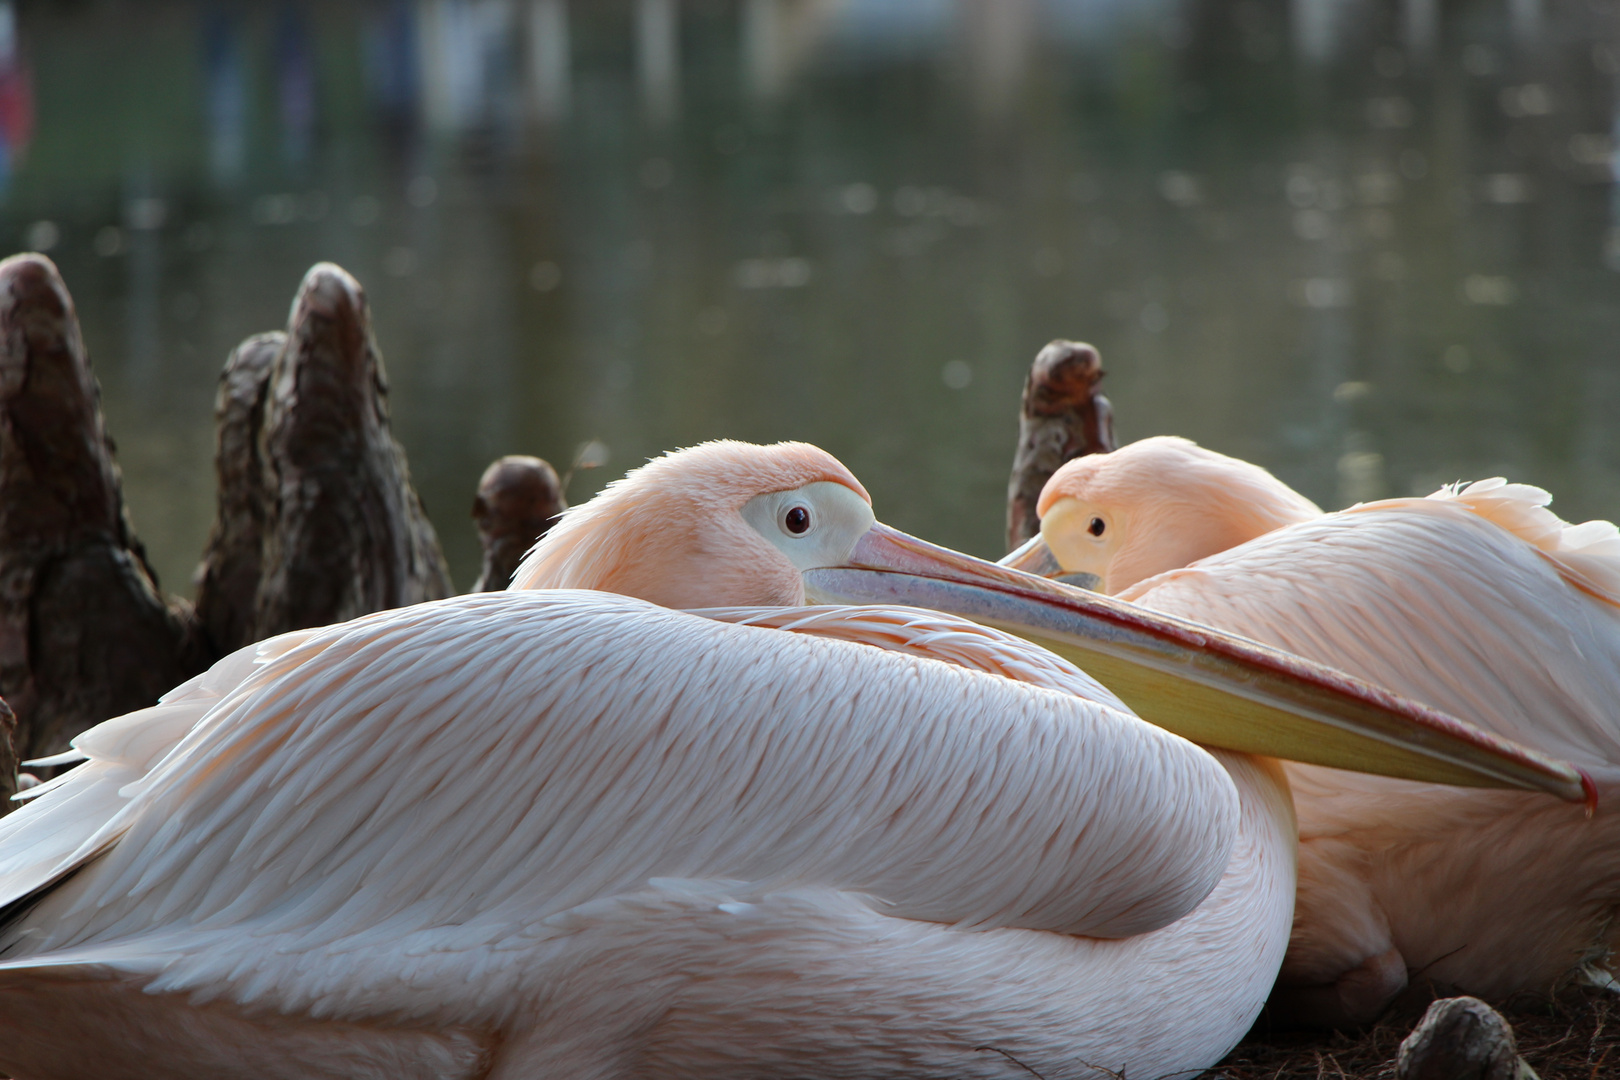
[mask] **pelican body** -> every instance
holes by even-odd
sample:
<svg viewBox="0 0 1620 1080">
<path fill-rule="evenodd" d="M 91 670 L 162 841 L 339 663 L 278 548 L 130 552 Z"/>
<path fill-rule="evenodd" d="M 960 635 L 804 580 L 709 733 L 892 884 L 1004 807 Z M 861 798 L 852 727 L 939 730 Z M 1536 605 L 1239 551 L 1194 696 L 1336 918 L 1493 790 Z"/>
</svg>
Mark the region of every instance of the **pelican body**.
<svg viewBox="0 0 1620 1080">
<path fill-rule="evenodd" d="M 1620 822 L 1613 805 L 1620 783 L 1620 535 L 1607 521 L 1568 525 L 1546 509 L 1547 492 L 1498 480 L 1447 487 L 1429 497 L 1385 500 L 1326 515 L 1264 470 L 1177 439 L 1153 437 L 1103 457 L 1079 459 L 1053 476 L 1042 496 L 1043 538 L 1008 561 L 1087 576 L 1122 599 L 1228 630 L 1336 667 L 1581 766 L 1599 794 L 1595 816 L 1515 792 L 1470 790 L 1287 763 L 1300 827 L 1300 876 L 1293 935 L 1276 994 L 1277 1011 L 1311 1024 L 1345 1025 L 1370 1021 L 1410 982 L 1500 999 L 1518 991 L 1549 991 L 1577 976 L 1609 983 L 1604 967 L 1620 939 L 1612 914 L 1620 898 Z"/>
<path fill-rule="evenodd" d="M 944 583 L 1004 596 L 998 620 L 1070 635 L 1092 600 L 1013 572 L 929 548 L 875 523 L 860 484 L 828 454 L 800 445 L 709 444 L 656 460 L 565 517 L 519 568 L 514 591 L 453 598 L 275 638 L 235 653 L 149 709 L 107 721 L 76 740 L 80 765 L 39 788 L 0 828 L 0 1067 L 18 1080 L 139 1077 L 436 1078 L 821 1077 L 1191 1075 L 1222 1057 L 1259 1012 L 1286 946 L 1294 888 L 1293 821 L 1285 782 L 1274 762 L 1203 748 L 1134 716 L 1114 695 L 1058 656 L 1016 636 L 957 616 L 890 605 L 804 606 L 806 584 L 926 593 Z M 1330 743 L 1386 742 L 1397 771 L 1423 761 L 1483 784 L 1516 783 L 1579 799 L 1580 777 L 1567 767 L 1302 666 L 1299 725 L 1344 713 Z M 1154 639 L 1192 711 L 1218 715 L 1263 664 L 1235 653 L 1208 661 L 1202 683 L 1173 674 L 1191 664 L 1179 625 L 1144 612 L 1137 631 Z M 1355 733 L 1374 712 L 1407 736 Z M 1286 681 L 1272 672 L 1271 712 L 1286 717 Z M 658 602 L 728 606 L 698 614 Z"/>
</svg>

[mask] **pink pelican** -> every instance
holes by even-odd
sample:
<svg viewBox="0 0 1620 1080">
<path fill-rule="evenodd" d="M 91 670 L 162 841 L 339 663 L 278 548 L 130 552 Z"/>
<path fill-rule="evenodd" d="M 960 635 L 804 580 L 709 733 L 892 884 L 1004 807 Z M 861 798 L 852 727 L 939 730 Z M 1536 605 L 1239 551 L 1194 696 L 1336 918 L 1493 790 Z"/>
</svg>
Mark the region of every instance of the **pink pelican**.
<svg viewBox="0 0 1620 1080">
<path fill-rule="evenodd" d="M 1135 718 L 1114 696 L 1050 652 L 960 617 L 889 606 L 802 607 L 807 589 L 944 599 L 1059 643 L 1098 639 L 1116 667 L 1166 689 L 1148 707 L 1207 723 L 1257 716 L 1297 741 L 1316 732 L 1325 759 L 1584 797 L 1578 772 L 1338 674 L 1225 636 L 928 546 L 875 523 L 864 489 L 836 459 L 807 445 L 714 443 L 653 460 L 562 520 L 520 567 L 514 591 L 463 596 L 281 636 L 237 652 L 149 709 L 102 723 L 75 743 L 82 764 L 43 786 L 0 827 L 0 1066 L 18 1079 L 163 1077 L 348 1078 L 1002 1077 L 1193 1074 L 1226 1054 L 1260 1009 L 1286 945 L 1294 887 L 1294 826 L 1286 785 L 1273 762 L 1198 746 Z M 734 605 L 699 615 L 669 606 Z"/>
<path fill-rule="evenodd" d="M 1620 790 L 1620 533 L 1608 521 L 1569 525 L 1549 511 L 1546 491 L 1497 479 L 1445 487 L 1429 497 L 1382 500 L 1326 515 L 1263 469 L 1174 438 L 1157 437 L 1065 465 L 1042 490 L 1042 534 L 1006 562 L 1052 573 L 1090 575 L 1104 591 L 1166 613 L 1204 622 L 1336 667 L 1583 767 L 1606 797 Z M 1370 1021 L 1412 981 L 1498 999 L 1521 990 L 1546 991 L 1575 977 L 1615 986 L 1604 966 L 1620 938 L 1620 820 L 1607 804 L 1589 821 L 1577 811 L 1508 791 L 1465 790 L 1288 763 L 1300 829 L 1300 866 L 1294 930 L 1275 999 L 1277 1010 L 1308 1023 L 1340 1025 Z"/>
</svg>

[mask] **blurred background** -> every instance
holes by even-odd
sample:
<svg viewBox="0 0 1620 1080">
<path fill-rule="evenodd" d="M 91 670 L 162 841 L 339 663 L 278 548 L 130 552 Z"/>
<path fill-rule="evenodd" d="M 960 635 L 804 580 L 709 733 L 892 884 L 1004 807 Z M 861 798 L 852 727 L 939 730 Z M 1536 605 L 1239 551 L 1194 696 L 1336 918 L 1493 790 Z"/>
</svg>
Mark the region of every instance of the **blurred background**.
<svg viewBox="0 0 1620 1080">
<path fill-rule="evenodd" d="M 365 283 L 390 378 L 393 421 L 461 589 L 476 577 L 477 545 L 468 510 L 481 468 L 500 453 L 538 453 L 564 469 L 582 442 L 601 441 L 608 463 L 574 478 L 573 502 L 652 454 L 709 437 L 810 439 L 837 454 L 868 484 L 882 520 L 950 545 L 998 557 L 1021 385 L 1031 357 L 1051 337 L 1087 339 L 1102 350 L 1121 441 L 1170 432 L 1265 465 L 1326 508 L 1498 474 L 1548 487 L 1565 518 L 1620 517 L 1620 190 L 1616 189 L 1620 26 L 1613 0 L 330 0 L 217 3 L 0 2 L 0 234 L 6 249 L 48 251 L 75 295 L 136 522 L 167 588 L 184 594 L 213 513 L 213 394 L 227 351 L 246 334 L 281 327 L 301 275 L 316 259 L 336 260 Z"/>
</svg>

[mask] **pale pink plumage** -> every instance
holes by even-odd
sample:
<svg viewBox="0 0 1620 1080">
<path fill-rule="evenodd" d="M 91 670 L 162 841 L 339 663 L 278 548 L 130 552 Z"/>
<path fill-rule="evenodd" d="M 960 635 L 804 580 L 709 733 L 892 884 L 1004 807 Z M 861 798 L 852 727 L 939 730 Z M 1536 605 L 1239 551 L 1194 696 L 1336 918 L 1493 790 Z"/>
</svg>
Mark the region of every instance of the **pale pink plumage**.
<svg viewBox="0 0 1620 1080">
<path fill-rule="evenodd" d="M 557 587 L 608 589 L 675 609 L 745 604 L 801 604 L 805 598 L 801 576 L 737 515 L 743 504 L 761 492 L 794 489 L 820 480 L 845 485 L 869 503 L 869 496 L 854 475 L 831 455 L 805 443 L 778 443 L 762 454 L 757 447 L 733 441 L 713 441 L 653 459 L 585 504 L 569 509 L 515 572 L 510 589 Z"/>
<path fill-rule="evenodd" d="M 1603 795 L 1595 817 L 1517 793 L 1454 789 L 1288 764 L 1300 821 L 1301 863 L 1295 926 L 1277 1000 L 1306 1020 L 1336 1023 L 1366 1021 L 1410 980 L 1497 998 L 1522 990 L 1545 991 L 1582 973 L 1598 978 L 1620 936 L 1611 912 L 1620 901 L 1620 569 L 1620 536 L 1607 521 L 1570 525 L 1546 509 L 1547 492 L 1498 480 L 1448 487 L 1427 498 L 1385 500 L 1324 516 L 1263 470 L 1179 440 L 1158 438 L 1068 464 L 1043 491 L 1043 511 L 1071 498 L 1069 522 L 1105 518 L 1108 553 L 1098 538 L 1084 540 L 1100 561 L 1091 567 L 1119 597 L 1236 632 L 1335 666 L 1587 768 Z"/>
<path fill-rule="evenodd" d="M 519 591 L 456 598 L 276 638 L 231 656 L 151 709 L 101 724 L 78 741 L 86 760 L 1 821 L 0 1065 L 17 1077 L 484 1077 L 1009 1076 L 1022 1065 L 1047 1077 L 1188 1075 L 1218 1060 L 1255 1017 L 1285 945 L 1293 878 L 1292 821 L 1280 773 L 1241 755 L 1210 755 L 1133 717 L 1080 673 L 1035 647 L 946 615 L 880 609 L 728 611 L 704 618 L 601 592 Z M 788 560 L 730 519 L 752 496 L 806 483 L 833 483 L 865 498 L 848 471 L 814 448 L 718 444 L 657 460 L 563 521 L 527 561 L 519 579 L 650 593 L 667 602 L 763 604 L 797 600 Z M 752 570 L 717 566 L 741 554 Z"/>
<path fill-rule="evenodd" d="M 1322 511 L 1257 466 L 1203 450 L 1188 440 L 1172 437 L 1149 438 L 1107 455 L 1091 455 L 1068 463 L 1047 482 L 1038 501 L 1038 512 L 1044 519 L 1059 499 L 1071 497 L 1104 517 L 1105 533 L 1084 542 L 1097 550 L 1096 564 L 1067 569 L 1083 569 L 1104 578 L 1104 591 L 1116 595 L 1140 580 L 1235 546 L 1281 526 L 1318 517 Z"/>
</svg>

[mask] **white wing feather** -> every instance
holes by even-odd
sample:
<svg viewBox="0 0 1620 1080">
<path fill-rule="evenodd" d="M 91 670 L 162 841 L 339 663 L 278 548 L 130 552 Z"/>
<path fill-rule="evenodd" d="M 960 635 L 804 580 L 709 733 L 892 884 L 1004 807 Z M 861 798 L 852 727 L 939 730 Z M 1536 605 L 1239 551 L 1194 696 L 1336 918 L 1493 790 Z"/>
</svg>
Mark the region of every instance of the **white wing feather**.
<svg viewBox="0 0 1620 1080">
<path fill-rule="evenodd" d="M 1620 605 L 1620 530 L 1610 521 L 1594 520 L 1579 524 L 1567 523 L 1546 507 L 1552 500 L 1549 492 L 1529 485 L 1511 484 L 1499 477 L 1468 484 L 1449 485 L 1428 496 L 1428 500 L 1454 502 L 1529 543 L 1572 584 L 1611 604 Z"/>
<path fill-rule="evenodd" d="M 14 813 L 0 819 L 0 906 L 14 902 L 94 857 L 117 839 L 102 828 L 129 802 L 126 786 L 140 779 L 190 732 L 217 702 L 249 675 L 260 658 L 308 637 L 310 631 L 300 631 L 235 652 L 163 696 L 158 705 L 108 720 L 73 739 L 74 752 L 56 756 L 63 764 L 76 760 L 83 764 L 17 796 L 18 801 L 31 803 L 28 813 Z"/>
<path fill-rule="evenodd" d="M 709 618 L 750 626 L 767 626 L 796 633 L 823 636 L 944 662 L 1072 695 L 1127 713 L 1131 710 L 1108 689 L 1064 659 L 1017 636 L 952 615 L 912 608 L 830 606 L 706 609 L 693 612 Z"/>
<path fill-rule="evenodd" d="M 153 978 L 147 988 L 320 1016 L 428 1017 L 443 1007 L 445 981 L 473 987 L 459 1003 L 489 1016 L 509 1007 L 548 950 L 560 950 L 597 907 L 669 879 L 749 882 L 751 892 L 816 884 L 865 896 L 887 914 L 950 923 L 1123 936 L 1166 924 L 1194 906 L 1220 879 L 1236 831 L 1237 797 L 1227 774 L 1202 751 L 1113 708 L 933 661 L 802 634 L 725 624 L 600 593 L 512 592 L 454 598 L 282 639 L 252 658 L 237 654 L 140 720 L 125 718 L 80 740 L 92 761 L 6 821 L 10 844 L 26 843 L 83 786 L 103 809 L 123 803 L 77 846 L 79 870 L 0 932 L 0 970 L 90 964 Z M 160 736 L 136 737 L 148 724 L 181 726 L 180 706 L 214 699 L 161 760 L 142 770 Z M 934 615 L 926 633 L 951 635 Z"/>
</svg>

